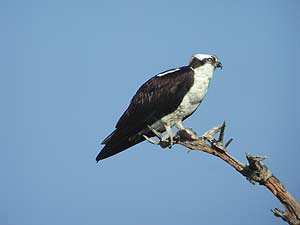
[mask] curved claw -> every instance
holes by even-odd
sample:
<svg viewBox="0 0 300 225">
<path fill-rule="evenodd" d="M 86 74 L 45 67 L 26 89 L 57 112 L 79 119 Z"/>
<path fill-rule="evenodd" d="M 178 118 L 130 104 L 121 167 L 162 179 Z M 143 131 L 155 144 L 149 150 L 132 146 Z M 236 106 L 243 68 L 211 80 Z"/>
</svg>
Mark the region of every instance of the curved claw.
<svg viewBox="0 0 300 225">
<path fill-rule="evenodd" d="M 154 134 L 158 137 L 159 141 L 155 141 L 155 140 L 145 135 L 142 136 L 150 143 L 156 145 L 160 145 L 160 147 L 165 148 L 171 148 L 173 146 L 174 142 L 173 137 L 171 137 L 167 134 L 168 135 L 163 136 L 157 131 L 153 129 L 151 129 Z"/>
<path fill-rule="evenodd" d="M 156 145 L 160 144 L 160 142 L 158 141 L 153 140 L 153 139 L 148 137 L 145 135 L 142 136 L 150 143 Z"/>
</svg>

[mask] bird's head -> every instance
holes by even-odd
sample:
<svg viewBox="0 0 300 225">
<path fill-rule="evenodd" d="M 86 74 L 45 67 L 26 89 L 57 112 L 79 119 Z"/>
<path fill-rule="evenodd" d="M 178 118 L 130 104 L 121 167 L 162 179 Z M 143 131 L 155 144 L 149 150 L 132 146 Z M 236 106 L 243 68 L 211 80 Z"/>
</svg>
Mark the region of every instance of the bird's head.
<svg viewBox="0 0 300 225">
<path fill-rule="evenodd" d="M 221 68 L 222 70 L 222 63 L 218 60 L 217 56 L 213 55 L 205 54 L 196 54 L 192 56 L 189 66 L 195 69 L 205 66 L 212 67 L 213 69 L 217 68 Z"/>
</svg>

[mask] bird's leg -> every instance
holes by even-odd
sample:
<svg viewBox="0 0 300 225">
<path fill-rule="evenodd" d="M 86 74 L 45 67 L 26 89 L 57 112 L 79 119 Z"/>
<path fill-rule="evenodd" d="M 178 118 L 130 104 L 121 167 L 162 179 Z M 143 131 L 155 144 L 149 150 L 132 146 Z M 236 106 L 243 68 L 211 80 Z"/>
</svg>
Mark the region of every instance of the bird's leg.
<svg viewBox="0 0 300 225">
<path fill-rule="evenodd" d="M 156 130 L 150 126 L 148 126 L 149 130 L 150 130 L 158 137 L 159 141 L 156 141 L 151 138 L 150 138 L 145 135 L 142 136 L 148 141 L 148 142 L 152 144 L 159 145 L 163 148 L 169 147 L 170 149 L 173 144 L 174 144 L 173 137 L 175 136 L 173 132 L 172 131 L 170 126 L 165 126 L 164 124 L 165 129 L 167 133 L 165 136 L 162 136 L 161 133 Z"/>
<path fill-rule="evenodd" d="M 161 142 L 160 144 L 163 148 L 164 146 L 167 147 L 171 148 L 174 143 L 173 139 L 175 135 L 174 134 L 170 126 L 164 125 L 166 130 L 167 134 L 161 138 Z"/>
<path fill-rule="evenodd" d="M 148 124 L 148 129 L 154 133 L 156 137 L 157 136 L 161 141 L 162 137 L 161 133 L 156 130 L 149 125 Z M 148 142 L 152 144 L 159 145 L 160 143 L 160 141 L 156 141 L 149 137 L 145 135 L 142 135 Z"/>
<path fill-rule="evenodd" d="M 197 135 L 195 131 L 193 129 L 189 128 L 185 128 L 182 123 L 182 121 L 178 121 L 175 125 L 179 131 L 179 133 L 185 132 L 185 136 L 187 135 L 192 139 L 197 139 Z"/>
<path fill-rule="evenodd" d="M 178 130 L 183 130 L 187 128 L 184 128 L 184 127 L 182 123 L 182 121 L 177 121 L 179 122 L 175 123 L 175 127 L 176 126 Z"/>
</svg>

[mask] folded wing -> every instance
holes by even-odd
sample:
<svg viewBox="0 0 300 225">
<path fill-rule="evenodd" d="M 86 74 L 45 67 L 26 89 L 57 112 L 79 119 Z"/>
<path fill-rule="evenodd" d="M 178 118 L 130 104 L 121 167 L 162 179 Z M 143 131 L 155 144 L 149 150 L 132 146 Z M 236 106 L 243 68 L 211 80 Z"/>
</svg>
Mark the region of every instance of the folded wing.
<svg viewBox="0 0 300 225">
<path fill-rule="evenodd" d="M 133 97 L 127 109 L 116 124 L 116 129 L 101 142 L 105 145 L 96 158 L 97 161 L 101 160 L 116 154 L 132 146 L 145 140 L 142 135 L 153 136 L 152 132 L 147 127 L 147 125 L 151 125 L 162 118 L 162 117 L 171 113 L 176 110 L 185 95 L 189 90 L 193 83 L 193 70 L 188 67 L 182 67 L 177 69 L 164 72 L 153 77 L 141 86 Z"/>
</svg>

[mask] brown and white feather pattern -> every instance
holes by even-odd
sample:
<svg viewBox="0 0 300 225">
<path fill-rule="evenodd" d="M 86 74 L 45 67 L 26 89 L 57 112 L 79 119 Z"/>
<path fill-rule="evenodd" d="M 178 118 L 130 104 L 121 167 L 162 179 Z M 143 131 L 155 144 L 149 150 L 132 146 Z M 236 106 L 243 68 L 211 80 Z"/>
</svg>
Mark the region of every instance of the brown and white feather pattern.
<svg viewBox="0 0 300 225">
<path fill-rule="evenodd" d="M 190 64 L 190 65 L 162 72 L 150 79 L 141 86 L 133 97 L 127 109 L 116 124 L 116 129 L 101 143 L 105 145 L 96 158 L 98 161 L 118 153 L 144 140 L 143 134 L 151 138 L 153 134 L 148 128 L 148 124 L 161 132 L 165 131 L 165 126 L 173 126 L 178 123 L 181 124 L 181 122 L 195 111 L 205 96 L 215 68 L 214 64 L 202 62 L 202 58 L 209 57 L 209 55 L 195 55 Z M 191 66 L 196 58 L 199 62 L 196 67 Z"/>
</svg>

